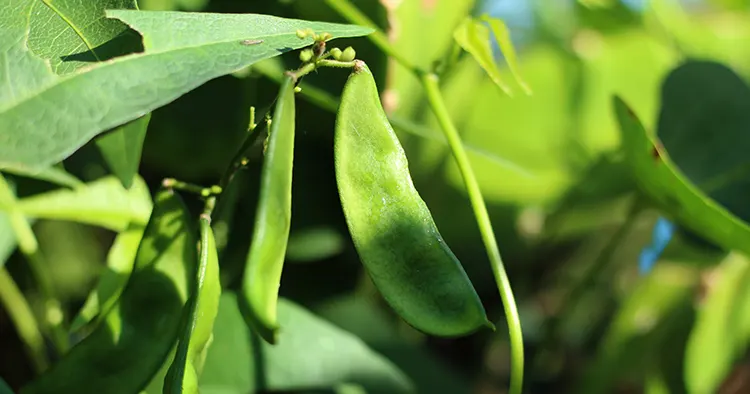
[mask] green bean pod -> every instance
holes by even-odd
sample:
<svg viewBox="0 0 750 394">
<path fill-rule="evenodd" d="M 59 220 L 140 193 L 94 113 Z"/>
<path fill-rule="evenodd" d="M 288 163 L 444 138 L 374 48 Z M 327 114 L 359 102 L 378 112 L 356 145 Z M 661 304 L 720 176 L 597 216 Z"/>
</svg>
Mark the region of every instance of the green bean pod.
<svg viewBox="0 0 750 394">
<path fill-rule="evenodd" d="M 270 343 L 275 343 L 278 330 L 277 312 L 278 294 L 289 235 L 291 218 L 291 199 L 295 120 L 294 84 L 291 78 L 286 78 L 282 83 L 269 132 L 260 181 L 260 194 L 256 212 L 255 225 L 246 264 L 242 288 L 241 305 L 245 318 L 253 329 L 265 340 Z"/>
<path fill-rule="evenodd" d="M 91 394 L 129 394 L 136 393 L 146 386 L 165 361 L 176 341 L 185 304 L 188 298 L 188 290 L 192 285 L 192 275 L 197 261 L 195 233 L 186 208 L 179 196 L 168 190 L 162 190 L 157 193 L 153 210 L 137 252 L 132 272 L 119 298 L 90 335 L 77 344 L 47 371 L 21 390 L 21 394 L 57 394 L 62 393 Z"/>
<path fill-rule="evenodd" d="M 358 61 L 344 88 L 337 116 L 334 142 L 335 168 L 339 194 L 348 227 L 360 259 L 378 290 L 393 309 L 411 326 L 430 335 L 449 337 L 467 335 L 484 326 L 493 327 L 487 319 L 483 305 L 461 264 L 443 240 L 426 205 L 414 187 L 409 171 L 406 155 L 383 110 L 374 78 L 364 62 Z"/>
<path fill-rule="evenodd" d="M 192 294 L 186 319 L 183 324 L 182 331 L 174 358 L 165 378 L 163 393 L 167 394 L 198 393 L 198 380 L 210 341 L 216 316 L 218 312 L 219 300 L 221 293 L 218 258 L 215 240 L 210 223 L 210 217 L 206 214 L 202 214 L 200 220 L 200 253 L 195 285 Z"/>
</svg>

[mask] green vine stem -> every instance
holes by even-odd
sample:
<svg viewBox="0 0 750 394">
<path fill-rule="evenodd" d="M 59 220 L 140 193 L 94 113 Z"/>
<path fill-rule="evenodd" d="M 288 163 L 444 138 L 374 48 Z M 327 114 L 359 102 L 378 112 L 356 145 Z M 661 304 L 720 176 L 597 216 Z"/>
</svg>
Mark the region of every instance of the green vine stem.
<svg viewBox="0 0 750 394">
<path fill-rule="evenodd" d="M 414 65 L 405 58 L 391 45 L 386 36 L 370 19 L 347 0 L 326 0 L 327 4 L 350 22 L 376 29 L 368 38 L 385 53 L 409 70 L 419 79 L 426 93 L 429 105 L 437 118 L 463 178 L 491 265 L 501 298 L 502 298 L 508 326 L 511 345 L 511 359 L 512 365 L 509 394 L 521 394 L 523 385 L 524 363 L 523 332 L 511 286 L 505 270 L 485 203 L 481 191 L 458 133 L 451 119 L 439 88 L 439 79 L 436 74 L 426 72 Z"/>
<path fill-rule="evenodd" d="M 463 178 L 490 262 L 495 280 L 503 303 L 507 321 L 511 346 L 511 359 L 512 363 L 510 393 L 520 394 L 522 390 L 524 357 L 522 328 L 512 289 L 499 250 L 486 206 L 482 196 L 481 191 L 465 151 L 462 146 L 458 132 L 453 124 L 439 88 L 439 81 L 436 74 L 424 74 L 421 79 L 424 88 L 429 102 L 445 135 Z"/>
<path fill-rule="evenodd" d="M 52 280 L 47 273 L 47 265 L 39 247 L 38 242 L 29 223 L 23 213 L 17 206 L 15 194 L 3 176 L 0 174 L 0 201 L 3 201 L 9 217 L 12 229 L 18 242 L 18 247 L 27 260 L 32 273 L 39 287 L 43 299 L 44 311 L 44 320 L 50 331 L 52 341 L 60 354 L 64 353 L 69 348 L 69 337 L 64 327 L 65 319 L 65 314 L 60 302 L 56 297 Z"/>
<path fill-rule="evenodd" d="M 16 328 L 19 337 L 23 340 L 25 347 L 34 369 L 37 374 L 42 372 L 48 367 L 48 361 L 46 357 L 44 341 L 42 334 L 37 324 L 30 306 L 15 282 L 4 267 L 0 269 L 0 300 Z"/>
</svg>

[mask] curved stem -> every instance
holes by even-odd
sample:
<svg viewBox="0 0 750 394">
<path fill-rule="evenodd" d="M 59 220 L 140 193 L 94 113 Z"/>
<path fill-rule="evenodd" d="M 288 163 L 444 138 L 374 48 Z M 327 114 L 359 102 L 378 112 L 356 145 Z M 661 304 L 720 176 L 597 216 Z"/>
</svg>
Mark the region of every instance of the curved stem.
<svg viewBox="0 0 750 394">
<path fill-rule="evenodd" d="M 60 302 L 56 297 L 52 280 L 47 273 L 47 266 L 31 226 L 21 211 L 17 206 L 16 197 L 4 177 L 0 174 L 0 199 L 7 210 L 12 229 L 18 242 L 18 247 L 27 260 L 32 273 L 42 295 L 45 313 L 44 320 L 50 331 L 52 340 L 58 353 L 64 353 L 69 348 L 69 340 L 67 332 L 64 327 L 65 318 L 64 311 Z"/>
<path fill-rule="evenodd" d="M 486 206 L 482 196 L 480 188 L 460 139 L 458 132 L 453 124 L 441 94 L 437 75 L 431 73 L 422 75 L 421 81 L 426 93 L 428 101 L 444 133 L 463 178 L 482 238 L 490 260 L 492 269 L 504 307 L 510 337 L 512 365 L 509 394 L 520 394 L 522 390 L 524 366 L 524 348 L 521 324 L 511 285 L 504 267 Z"/>
<path fill-rule="evenodd" d="M 28 354 L 31 360 L 36 373 L 40 373 L 47 368 L 48 364 L 45 352 L 44 340 L 33 314 L 30 306 L 15 282 L 5 268 L 0 268 L 0 300 L 14 325 L 19 336 L 24 343 Z"/>
</svg>

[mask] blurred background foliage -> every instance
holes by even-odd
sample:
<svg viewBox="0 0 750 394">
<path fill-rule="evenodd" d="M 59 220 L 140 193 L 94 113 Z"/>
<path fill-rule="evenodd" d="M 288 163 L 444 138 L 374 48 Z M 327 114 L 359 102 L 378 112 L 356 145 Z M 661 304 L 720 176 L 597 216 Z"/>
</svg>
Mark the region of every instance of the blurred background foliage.
<svg viewBox="0 0 750 394">
<path fill-rule="evenodd" d="M 639 254 L 650 242 L 659 211 L 647 210 L 628 221 L 628 210 L 638 191 L 620 156 L 620 134 L 611 106 L 611 95 L 618 94 L 630 104 L 648 129 L 664 134 L 662 88 L 667 76 L 688 58 L 721 62 L 746 81 L 750 74 L 750 0 L 476 0 L 355 0 L 355 4 L 385 29 L 402 55 L 427 68 L 451 50 L 453 29 L 467 13 L 499 17 L 507 23 L 519 57 L 521 73 L 534 92 L 528 96 L 516 85 L 513 97 L 506 96 L 467 54 L 443 74 L 442 90 L 481 184 L 520 309 L 526 343 L 527 370 L 526 393 L 750 393 L 749 329 L 745 323 L 750 312 L 750 262 L 743 255 L 719 250 L 685 231 L 678 231 L 651 272 L 638 273 Z M 352 45 L 375 73 L 383 101 L 406 150 L 417 189 L 428 204 L 443 235 L 466 268 L 498 329 L 458 339 L 427 338 L 404 325 L 385 305 L 364 274 L 347 232 L 335 186 L 332 145 L 336 102 L 348 73 L 325 68 L 303 82 L 323 100 L 298 98 L 292 234 L 280 293 L 361 339 L 404 371 L 422 393 L 503 393 L 507 385 L 509 348 L 501 304 L 462 180 L 416 79 L 364 39 L 336 40 L 338 47 Z M 153 190 L 165 176 L 209 185 L 217 181 L 244 134 L 250 105 L 266 109 L 278 92 L 274 69 L 295 67 L 297 53 L 290 53 L 238 73 L 213 80 L 152 114 L 139 173 Z M 66 221 L 39 220 L 34 227 L 53 274 L 55 287 L 72 316 L 80 307 L 102 271 L 114 232 Z M 666 147 L 681 168 L 713 169 L 712 162 L 749 140 L 750 122 L 724 120 L 750 112 L 746 85 L 719 85 L 715 94 L 736 105 L 729 110 L 698 111 L 709 102 L 692 103 L 697 115 L 678 106 L 672 117 L 694 126 L 687 144 Z M 252 227 L 259 172 L 257 161 L 241 174 L 231 211 L 215 223 L 220 250 L 224 287 L 237 287 Z M 140 9 L 272 14 L 292 18 L 346 23 L 321 0 L 139 0 Z M 31 367 L 17 360 L 22 346 L 4 311 L 0 313 L 0 373 L 15 389 L 31 377 Z M 89 182 L 107 175 L 109 170 L 92 142 L 65 161 L 66 170 Z M 24 260 L 16 251 L 5 265 L 41 314 Z M 46 183 L 13 176 L 20 198 L 51 189 Z M 689 85 L 702 78 L 711 87 L 714 80 L 701 73 L 674 83 Z M 748 194 L 736 187 L 731 197 L 745 205 Z M 0 258 L 9 253 L 0 238 Z M 225 357 L 235 359 L 231 344 Z M 730 125 L 738 134 L 723 134 Z M 510 82 L 509 70 L 500 69 Z"/>
</svg>

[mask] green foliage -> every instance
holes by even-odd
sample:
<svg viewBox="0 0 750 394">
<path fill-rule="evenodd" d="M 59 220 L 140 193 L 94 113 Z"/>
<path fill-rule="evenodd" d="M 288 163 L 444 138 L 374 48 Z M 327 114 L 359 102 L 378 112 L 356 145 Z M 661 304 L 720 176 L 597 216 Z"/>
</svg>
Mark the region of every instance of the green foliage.
<svg viewBox="0 0 750 394">
<path fill-rule="evenodd" d="M 506 392 L 510 393 L 746 393 L 750 342 L 749 186 L 750 114 L 750 13 L 747 0 L 700 0 L 697 8 L 680 1 L 651 1 L 642 9 L 622 0 L 592 1 L 272 0 L 18 0 L 0 2 L 0 211 L 0 393 L 432 393 Z"/>
</svg>

